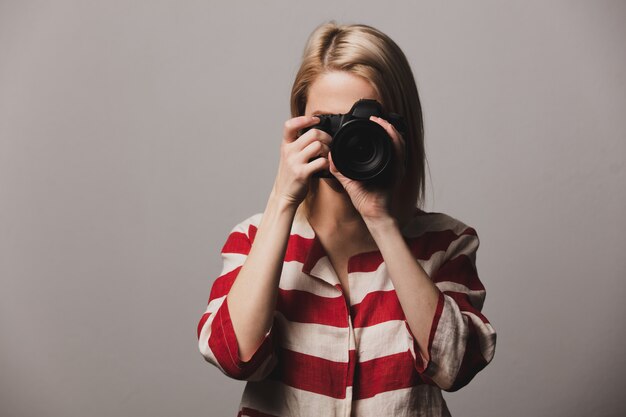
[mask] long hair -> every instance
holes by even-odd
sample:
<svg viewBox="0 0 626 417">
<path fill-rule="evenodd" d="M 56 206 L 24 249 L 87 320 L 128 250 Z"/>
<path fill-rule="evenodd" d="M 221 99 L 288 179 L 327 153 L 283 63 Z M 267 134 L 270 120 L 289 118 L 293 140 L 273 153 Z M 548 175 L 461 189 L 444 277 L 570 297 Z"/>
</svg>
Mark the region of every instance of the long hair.
<svg viewBox="0 0 626 417">
<path fill-rule="evenodd" d="M 395 42 L 379 30 L 364 24 L 341 25 L 332 20 L 318 26 L 310 35 L 305 46 L 300 67 L 293 83 L 290 101 L 291 117 L 304 116 L 309 88 L 319 75 L 332 71 L 346 71 L 364 78 L 369 81 L 381 99 L 384 110 L 398 113 L 404 117 L 407 130 L 404 136 L 406 142 L 407 158 L 406 174 L 393 201 L 402 213 L 412 212 L 417 207 L 422 209 L 424 202 L 425 174 L 426 158 L 424 148 L 424 136 L 422 112 L 416 84 L 409 64 L 403 52 Z M 308 193 L 304 201 L 305 210 L 309 209 L 311 201 L 317 190 L 319 178 L 311 177 Z"/>
</svg>

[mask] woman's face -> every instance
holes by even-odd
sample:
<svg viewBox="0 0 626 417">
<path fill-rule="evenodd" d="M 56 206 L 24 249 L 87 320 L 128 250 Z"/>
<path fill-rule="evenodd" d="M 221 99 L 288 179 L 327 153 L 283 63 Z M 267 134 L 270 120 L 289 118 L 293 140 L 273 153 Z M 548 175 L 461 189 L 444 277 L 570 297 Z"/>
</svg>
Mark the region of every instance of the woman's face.
<svg viewBox="0 0 626 417">
<path fill-rule="evenodd" d="M 343 114 L 348 112 L 357 100 L 364 98 L 367 99 L 375 99 L 381 101 L 372 85 L 364 78 L 345 71 L 332 71 L 321 75 L 313 82 L 309 88 L 307 101 L 305 109 L 305 115 L 324 114 Z"/>
<path fill-rule="evenodd" d="M 350 111 L 355 102 L 362 98 L 369 99 L 374 99 L 381 102 L 380 98 L 370 83 L 363 77 L 355 75 L 346 71 L 332 71 L 320 75 L 310 86 L 308 92 L 308 97 L 305 109 L 305 116 L 317 114 L 344 114 Z M 323 178 L 322 180 L 337 192 L 344 193 L 343 186 L 334 178 Z"/>
<path fill-rule="evenodd" d="M 309 116 L 316 114 L 346 114 L 359 99 L 374 99 L 382 103 L 382 101 L 369 81 L 365 78 L 346 71 L 338 70 L 321 74 L 310 86 L 304 115 Z M 402 200 L 410 201 L 413 196 L 412 188 L 409 183 L 403 183 L 393 197 L 393 205 L 404 208 L 410 206 Z M 338 193 L 346 192 L 340 182 L 333 177 L 331 178 L 322 178 L 320 184 L 325 183 Z M 407 175 L 403 181 L 410 181 Z M 402 199 L 399 203 L 396 199 Z"/>
</svg>

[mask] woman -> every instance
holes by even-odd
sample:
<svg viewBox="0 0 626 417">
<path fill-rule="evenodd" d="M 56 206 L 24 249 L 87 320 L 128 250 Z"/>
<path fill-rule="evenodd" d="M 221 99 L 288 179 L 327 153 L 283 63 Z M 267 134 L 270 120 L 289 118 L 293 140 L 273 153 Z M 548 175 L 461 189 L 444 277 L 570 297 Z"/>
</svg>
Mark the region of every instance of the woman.
<svg viewBox="0 0 626 417">
<path fill-rule="evenodd" d="M 199 348 L 205 358 L 231 378 L 248 381 L 241 400 L 239 415 L 270 416 L 450 416 L 441 391 L 456 391 L 467 383 L 494 358 L 496 333 L 481 311 L 486 292 L 475 271 L 475 257 L 479 242 L 475 229 L 444 213 L 427 213 L 420 209 L 424 186 L 424 155 L 422 117 L 418 93 L 409 64 L 399 47 L 386 35 L 368 25 L 338 25 L 334 21 L 317 27 L 308 40 L 291 95 L 291 118 L 284 125 L 278 172 L 265 210 L 235 225 L 222 249 L 223 271 L 213 284 L 207 308 L 198 325 Z M 394 151 L 392 181 L 376 187 L 345 177 L 336 168 L 330 148 L 332 137 L 322 129 L 310 128 L 321 121 L 313 114 L 344 114 L 361 98 L 378 100 L 386 111 L 403 115 L 407 129 L 403 135 L 387 120 L 371 117 L 389 135 Z M 332 178 L 316 178 L 312 174 L 328 170 Z"/>
</svg>

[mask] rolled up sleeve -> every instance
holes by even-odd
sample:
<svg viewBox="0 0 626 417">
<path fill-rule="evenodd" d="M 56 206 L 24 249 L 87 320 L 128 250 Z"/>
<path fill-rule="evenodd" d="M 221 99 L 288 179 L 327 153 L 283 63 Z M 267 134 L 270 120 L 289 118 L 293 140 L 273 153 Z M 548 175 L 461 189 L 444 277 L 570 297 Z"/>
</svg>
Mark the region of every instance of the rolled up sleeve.
<svg viewBox="0 0 626 417">
<path fill-rule="evenodd" d="M 235 332 L 232 323 L 228 304 L 227 295 L 243 264 L 249 252 L 251 245 L 246 228 L 240 224 L 231 231 L 222 249 L 221 253 L 223 264 L 222 272 L 212 285 L 208 305 L 197 326 L 197 335 L 199 349 L 205 360 L 215 366 L 232 379 L 251 381 L 261 380 L 267 377 L 276 364 L 276 358 L 274 344 L 274 324 L 267 332 L 250 359 L 244 362 L 240 356 Z"/>
<path fill-rule="evenodd" d="M 432 322 L 427 349 L 430 360 L 425 359 L 421 354 L 414 336 L 405 320 L 412 343 L 411 353 L 413 357 L 415 368 L 428 382 L 436 385 L 446 391 L 456 391 L 469 383 L 475 375 L 490 363 L 495 353 L 496 331 L 482 312 L 486 291 L 478 276 L 476 268 L 476 254 L 479 244 L 479 239 L 474 228 L 468 227 L 451 244 L 445 254 L 443 263 L 431 278 L 440 291 L 439 298 Z"/>
</svg>

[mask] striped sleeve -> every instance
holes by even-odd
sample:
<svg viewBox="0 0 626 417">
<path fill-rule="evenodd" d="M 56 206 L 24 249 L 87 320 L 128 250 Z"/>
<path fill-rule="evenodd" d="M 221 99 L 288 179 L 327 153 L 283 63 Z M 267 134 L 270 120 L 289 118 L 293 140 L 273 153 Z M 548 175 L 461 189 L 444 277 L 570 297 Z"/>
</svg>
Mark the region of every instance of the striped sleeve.
<svg viewBox="0 0 626 417">
<path fill-rule="evenodd" d="M 415 360 L 416 370 L 430 382 L 449 392 L 458 390 L 469 383 L 474 376 L 492 360 L 495 352 L 496 332 L 486 317 L 481 313 L 486 294 L 485 289 L 478 276 L 476 266 L 476 253 L 479 246 L 479 239 L 475 229 L 463 225 L 462 231 L 447 248 L 442 264 L 438 270 L 432 274 L 431 278 L 440 291 L 439 298 L 431 328 L 428 345 L 429 361 L 422 357 L 414 337 L 413 342 L 412 355 Z"/>
<path fill-rule="evenodd" d="M 265 379 L 276 365 L 276 359 L 273 341 L 274 331 L 273 325 L 265 335 L 251 358 L 245 362 L 241 360 L 235 333 L 231 320 L 228 303 L 226 297 L 245 261 L 251 247 L 250 232 L 257 229 L 248 221 L 244 221 L 233 228 L 221 250 L 221 255 L 223 266 L 220 276 L 214 281 L 211 289 L 207 307 L 197 326 L 197 334 L 199 349 L 205 360 L 218 368 L 226 375 L 236 380 L 255 381 Z"/>
</svg>

